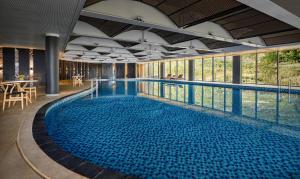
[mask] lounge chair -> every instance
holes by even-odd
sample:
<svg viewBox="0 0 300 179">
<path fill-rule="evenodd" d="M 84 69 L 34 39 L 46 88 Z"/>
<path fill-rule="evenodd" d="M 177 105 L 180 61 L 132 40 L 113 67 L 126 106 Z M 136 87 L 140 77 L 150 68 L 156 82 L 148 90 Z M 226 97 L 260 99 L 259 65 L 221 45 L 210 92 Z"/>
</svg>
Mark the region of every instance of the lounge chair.
<svg viewBox="0 0 300 179">
<path fill-rule="evenodd" d="M 163 79 L 171 79 L 171 74 L 169 74 Z"/>
<path fill-rule="evenodd" d="M 177 80 L 184 80 L 183 75 L 184 74 L 179 74 L 177 78 Z"/>
</svg>

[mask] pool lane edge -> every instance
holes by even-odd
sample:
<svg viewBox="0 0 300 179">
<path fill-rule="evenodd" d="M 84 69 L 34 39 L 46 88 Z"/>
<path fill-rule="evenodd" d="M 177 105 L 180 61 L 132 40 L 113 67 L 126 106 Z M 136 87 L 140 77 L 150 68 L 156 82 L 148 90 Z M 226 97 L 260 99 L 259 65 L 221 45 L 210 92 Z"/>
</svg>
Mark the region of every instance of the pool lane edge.
<svg viewBox="0 0 300 179">
<path fill-rule="evenodd" d="M 85 160 L 81 159 L 62 149 L 54 142 L 48 134 L 47 128 L 44 120 L 47 113 L 51 108 L 66 102 L 77 99 L 90 93 L 90 90 L 85 90 L 69 95 L 68 95 L 50 102 L 42 106 L 35 115 L 32 125 L 32 136 L 34 140 L 39 147 L 46 155 L 59 164 L 68 169 L 76 173 L 89 178 L 107 178 L 105 177 L 114 178 L 136 178 L 136 177 L 113 171 L 113 170 L 102 168 L 96 165 Z"/>
</svg>

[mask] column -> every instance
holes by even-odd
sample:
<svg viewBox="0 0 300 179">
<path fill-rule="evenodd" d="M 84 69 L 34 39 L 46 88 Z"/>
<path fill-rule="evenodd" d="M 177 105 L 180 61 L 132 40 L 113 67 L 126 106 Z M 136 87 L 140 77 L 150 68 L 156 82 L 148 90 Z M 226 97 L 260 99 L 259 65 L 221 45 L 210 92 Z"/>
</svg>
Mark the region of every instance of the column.
<svg viewBox="0 0 300 179">
<path fill-rule="evenodd" d="M 58 95 L 59 93 L 59 61 L 58 57 L 59 53 L 58 45 L 59 39 L 59 35 L 57 34 L 52 34 L 48 33 L 50 34 L 46 34 L 46 41 L 45 45 L 46 51 L 46 94 L 49 95 Z"/>
<path fill-rule="evenodd" d="M 233 79 L 232 83 L 236 84 L 240 84 L 241 82 L 241 65 L 240 56 L 233 56 L 233 71 L 232 69 L 233 75 Z"/>
<path fill-rule="evenodd" d="M 188 63 L 189 67 L 188 76 L 188 81 L 194 81 L 194 71 L 195 61 L 193 60 L 189 60 Z"/>
</svg>

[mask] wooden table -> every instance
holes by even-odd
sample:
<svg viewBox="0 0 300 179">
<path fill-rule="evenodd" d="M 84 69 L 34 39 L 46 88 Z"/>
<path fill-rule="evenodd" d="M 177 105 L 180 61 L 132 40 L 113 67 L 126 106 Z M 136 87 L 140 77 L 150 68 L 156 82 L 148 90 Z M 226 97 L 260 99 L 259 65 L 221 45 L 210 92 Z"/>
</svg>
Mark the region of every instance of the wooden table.
<svg viewBox="0 0 300 179">
<path fill-rule="evenodd" d="M 37 80 L 14 80 L 10 81 L 5 81 L 1 83 L 4 85 L 8 85 L 10 84 L 14 86 L 12 87 L 11 91 L 13 91 L 13 89 L 18 85 L 16 84 L 20 84 L 20 87 L 23 88 L 27 87 L 28 83 L 35 83 L 39 81 Z M 30 98 L 29 101 L 31 103 L 32 103 Z M 21 85 L 22 84 L 24 85 Z"/>
</svg>

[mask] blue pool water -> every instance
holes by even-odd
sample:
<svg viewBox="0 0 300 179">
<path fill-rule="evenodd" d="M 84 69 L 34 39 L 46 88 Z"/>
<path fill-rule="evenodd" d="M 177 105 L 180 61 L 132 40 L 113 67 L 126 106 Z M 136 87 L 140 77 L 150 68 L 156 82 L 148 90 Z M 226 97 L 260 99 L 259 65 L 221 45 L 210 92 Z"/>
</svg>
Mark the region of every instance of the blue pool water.
<svg viewBox="0 0 300 179">
<path fill-rule="evenodd" d="M 99 89 L 92 95 L 56 107 L 47 113 L 46 120 L 49 135 L 60 147 L 76 156 L 89 161 L 102 167 L 145 178 L 183 178 L 216 177 L 220 178 L 229 177 L 237 178 L 254 177 L 281 178 L 300 177 L 300 133 L 299 128 L 300 98 L 298 94 L 293 94 L 288 101 L 288 94 L 281 94 L 265 91 L 256 91 L 207 86 L 138 81 L 119 81 L 115 82 L 99 82 Z"/>
</svg>

